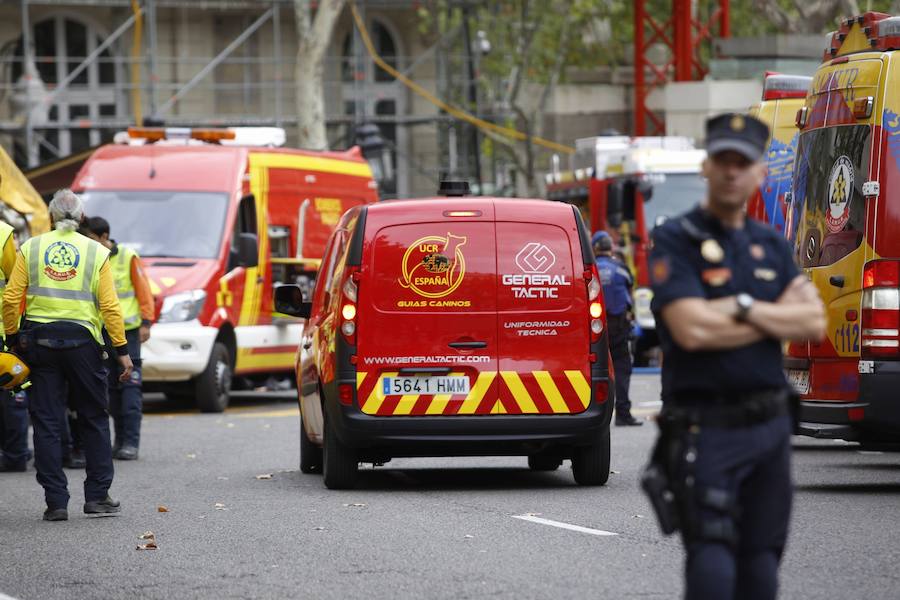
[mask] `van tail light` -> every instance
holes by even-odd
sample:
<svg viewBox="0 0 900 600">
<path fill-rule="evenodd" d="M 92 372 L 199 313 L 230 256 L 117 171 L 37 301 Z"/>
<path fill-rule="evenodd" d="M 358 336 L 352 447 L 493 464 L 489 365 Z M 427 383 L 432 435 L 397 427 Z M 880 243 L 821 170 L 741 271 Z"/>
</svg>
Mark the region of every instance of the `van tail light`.
<svg viewBox="0 0 900 600">
<path fill-rule="evenodd" d="M 338 384 L 338 398 L 340 403 L 347 406 L 351 406 L 353 401 L 353 385 L 345 383 Z"/>
<path fill-rule="evenodd" d="M 608 400 L 609 394 L 609 381 L 601 381 L 594 384 L 593 397 L 594 402 L 598 404 L 603 404 Z"/>
<path fill-rule="evenodd" d="M 357 313 L 359 267 L 349 267 L 342 289 L 341 325 L 340 329 L 346 340 L 352 346 L 356 345 L 356 335 L 357 325 L 356 321 Z"/>
<path fill-rule="evenodd" d="M 596 265 L 592 265 L 590 268 L 585 270 L 585 278 L 587 281 L 587 293 L 589 308 L 589 323 L 591 344 L 598 342 L 602 333 L 606 326 L 606 319 L 602 294 L 602 285 Z"/>
<path fill-rule="evenodd" d="M 865 264 L 863 278 L 861 337 L 861 357 L 900 356 L 900 260 L 875 260 Z"/>
</svg>

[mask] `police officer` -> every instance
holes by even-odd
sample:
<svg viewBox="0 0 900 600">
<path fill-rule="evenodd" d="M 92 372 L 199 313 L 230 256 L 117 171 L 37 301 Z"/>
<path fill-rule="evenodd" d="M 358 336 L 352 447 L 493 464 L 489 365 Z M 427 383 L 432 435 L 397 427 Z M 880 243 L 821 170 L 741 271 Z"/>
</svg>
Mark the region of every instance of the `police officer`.
<svg viewBox="0 0 900 600">
<path fill-rule="evenodd" d="M 639 426 L 644 423 L 632 417 L 629 394 L 632 360 L 629 345 L 631 330 L 631 321 L 630 314 L 633 304 L 631 293 L 633 285 L 633 277 L 625 265 L 614 257 L 612 239 L 606 231 L 597 231 L 592 238 L 592 242 L 596 256 L 596 263 L 602 284 L 607 313 L 607 323 L 609 335 L 609 346 L 614 368 L 616 393 L 615 407 L 616 411 L 615 424 L 619 426 Z"/>
<path fill-rule="evenodd" d="M 0 449 L 2 453 L 0 460 L 0 472 L 22 472 L 26 471 L 29 455 L 27 439 L 28 423 L 26 393 L 0 389 Z M 13 227 L 0 220 L 0 281 L 0 290 L 4 287 L 13 269 L 16 258 L 16 252 Z"/>
<path fill-rule="evenodd" d="M 118 366 L 110 364 L 110 407 L 113 418 L 115 437 L 113 457 L 120 460 L 134 460 L 138 459 L 142 413 L 141 345 L 150 338 L 150 326 L 154 317 L 154 308 L 152 294 L 139 255 L 132 248 L 118 245 L 110 237 L 110 227 L 106 219 L 96 216 L 85 219 L 87 235 L 110 250 L 110 261 L 118 295 L 122 309 L 129 354 L 134 366 L 130 378 L 122 383 L 118 381 Z"/>
<path fill-rule="evenodd" d="M 128 353 L 121 312 L 108 259 L 109 250 L 76 232 L 84 213 L 81 199 L 69 190 L 59 190 L 48 207 L 56 230 L 29 240 L 22 246 L 3 296 L 3 320 L 8 343 L 19 352 L 31 367 L 30 410 L 34 430 L 35 462 L 38 481 L 44 488 L 47 507 L 43 519 L 50 521 L 67 520 L 68 488 L 62 465 L 61 431 L 66 409 L 66 384 L 71 388 L 79 417 L 78 422 L 87 462 L 84 489 L 86 514 L 114 513 L 120 510 L 119 502 L 110 498 L 108 491 L 113 479 L 106 378 L 102 355 L 102 323 L 106 324 L 122 369 L 122 381 L 130 376 L 132 365 Z M 19 331 L 19 311 L 23 298 L 26 302 L 23 327 Z"/>
<path fill-rule="evenodd" d="M 769 132 L 765 123 L 741 114 L 725 114 L 707 121 L 708 157 L 702 168 L 709 185 L 707 199 L 695 209 L 656 228 L 650 263 L 654 295 L 652 306 L 658 322 L 664 358 L 662 369 L 663 410 L 659 418 L 664 454 L 674 459 L 668 472 L 679 509 L 679 522 L 686 551 L 686 598 L 775 598 L 777 591 L 777 570 L 786 540 L 791 503 L 790 448 L 792 397 L 782 370 L 782 341 L 821 340 L 825 324 L 823 306 L 813 285 L 796 269 L 788 243 L 768 226 L 745 218 L 746 202 L 763 181 L 766 167 L 760 162 Z"/>
</svg>

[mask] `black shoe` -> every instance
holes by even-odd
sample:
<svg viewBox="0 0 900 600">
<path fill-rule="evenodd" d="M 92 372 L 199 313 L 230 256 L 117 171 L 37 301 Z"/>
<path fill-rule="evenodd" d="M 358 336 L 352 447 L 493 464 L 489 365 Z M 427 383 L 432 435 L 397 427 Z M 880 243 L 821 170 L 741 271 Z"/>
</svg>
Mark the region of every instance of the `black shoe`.
<svg viewBox="0 0 900 600">
<path fill-rule="evenodd" d="M 107 496 L 105 499 L 85 502 L 84 507 L 84 514 L 101 514 L 118 513 L 120 510 L 120 502 Z"/>
<path fill-rule="evenodd" d="M 616 417 L 615 422 L 615 426 L 641 426 L 645 423 L 642 421 L 637 419 L 631 415 L 628 415 L 623 417 Z"/>
<path fill-rule="evenodd" d="M 83 455 L 79 452 L 74 451 L 69 455 L 64 457 L 63 462 L 63 466 L 67 468 L 74 469 L 86 469 L 86 461 Z"/>
<path fill-rule="evenodd" d="M 53 509 L 47 508 L 43 514 L 43 521 L 64 521 L 68 520 L 68 512 L 66 508 Z"/>
<path fill-rule="evenodd" d="M 27 469 L 27 463 L 22 463 L 18 464 L 8 463 L 4 461 L 0 460 L 0 472 L 25 472 Z"/>
<path fill-rule="evenodd" d="M 113 457 L 119 460 L 137 460 L 139 452 L 137 447 L 127 445 L 123 445 L 114 452 Z"/>
</svg>

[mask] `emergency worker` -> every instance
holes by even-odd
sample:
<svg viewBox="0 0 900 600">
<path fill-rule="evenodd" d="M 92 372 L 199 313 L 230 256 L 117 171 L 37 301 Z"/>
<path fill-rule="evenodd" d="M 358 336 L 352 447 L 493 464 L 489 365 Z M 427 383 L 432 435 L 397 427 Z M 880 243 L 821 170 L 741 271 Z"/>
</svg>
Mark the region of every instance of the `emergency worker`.
<svg viewBox="0 0 900 600">
<path fill-rule="evenodd" d="M 790 440 L 795 401 L 782 372 L 782 341 L 821 340 L 825 324 L 823 306 L 814 287 L 796 268 L 788 243 L 770 227 L 745 217 L 746 202 L 764 179 L 765 167 L 761 162 L 769 128 L 759 120 L 738 114 L 724 114 L 707 121 L 708 158 L 702 168 L 708 183 L 708 196 L 700 206 L 655 228 L 650 264 L 654 294 L 652 306 L 658 322 L 664 358 L 662 369 L 663 409 L 659 417 L 660 439 L 642 480 L 666 534 L 679 527 L 686 549 L 686 598 L 746 599 L 763 600 L 777 597 L 777 570 L 786 541 L 791 507 Z M 675 494 L 673 502 L 670 495 L 655 493 L 665 489 Z"/>
<path fill-rule="evenodd" d="M 91 514 L 120 512 L 120 505 L 107 494 L 114 475 L 110 448 L 108 402 L 101 329 L 105 322 L 122 370 L 122 381 L 130 376 L 132 365 L 128 353 L 121 312 L 106 248 L 75 231 L 83 217 L 83 206 L 80 198 L 69 190 L 59 190 L 48 206 L 55 230 L 32 239 L 22 245 L 3 296 L 3 320 L 8 344 L 31 366 L 30 411 L 34 430 L 35 464 L 38 482 L 44 487 L 46 505 L 43 520 L 55 521 L 67 520 L 69 495 L 62 465 L 61 431 L 64 426 L 67 384 L 72 391 L 86 462 L 84 513 Z M 20 331 L 19 311 L 23 298 L 25 302 L 24 323 Z"/>
<path fill-rule="evenodd" d="M 627 267 L 613 256 L 613 244 L 610 235 L 604 231 L 597 231 L 591 239 L 596 256 L 596 263 L 602 284 L 607 313 L 607 323 L 609 335 L 609 346 L 615 374 L 615 407 L 616 413 L 615 422 L 616 426 L 639 426 L 644 424 L 632 416 L 629 392 L 632 369 L 632 359 L 629 346 L 632 326 L 630 313 L 633 305 L 631 293 L 633 285 L 633 278 Z"/>
<path fill-rule="evenodd" d="M 24 392 L 16 393 L 0 388 L 0 450 L 3 454 L 0 458 L 0 472 L 25 472 L 29 455 L 27 437 L 28 427 L 27 398 Z M 13 269 L 16 259 L 16 252 L 13 227 L 0 220 L 0 281 L 0 290 L 4 287 Z"/>
<path fill-rule="evenodd" d="M 113 457 L 122 460 L 134 460 L 138 458 L 142 412 L 141 345 L 149 339 L 151 326 L 155 311 L 150 285 L 137 252 L 129 247 L 121 246 L 110 238 L 110 224 L 102 217 L 96 216 L 85 219 L 87 235 L 110 250 L 110 262 L 123 315 L 128 349 L 133 365 L 131 376 L 127 381 L 118 382 L 118 365 L 109 364 L 110 410 L 113 417 L 115 438 Z"/>
</svg>

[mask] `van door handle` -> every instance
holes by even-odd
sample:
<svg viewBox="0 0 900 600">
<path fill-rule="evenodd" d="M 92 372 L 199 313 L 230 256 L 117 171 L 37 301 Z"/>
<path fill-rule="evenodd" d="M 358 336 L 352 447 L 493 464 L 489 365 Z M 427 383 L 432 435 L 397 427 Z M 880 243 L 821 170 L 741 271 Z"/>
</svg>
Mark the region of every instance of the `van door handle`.
<svg viewBox="0 0 900 600">
<path fill-rule="evenodd" d="M 457 342 L 450 342 L 448 345 L 453 348 L 458 349 L 478 349 L 487 347 L 487 342 L 483 341 L 459 341 Z"/>
<path fill-rule="evenodd" d="M 831 276 L 829 279 L 829 283 L 833 286 L 840 288 L 843 288 L 845 283 L 845 276 Z"/>
</svg>

